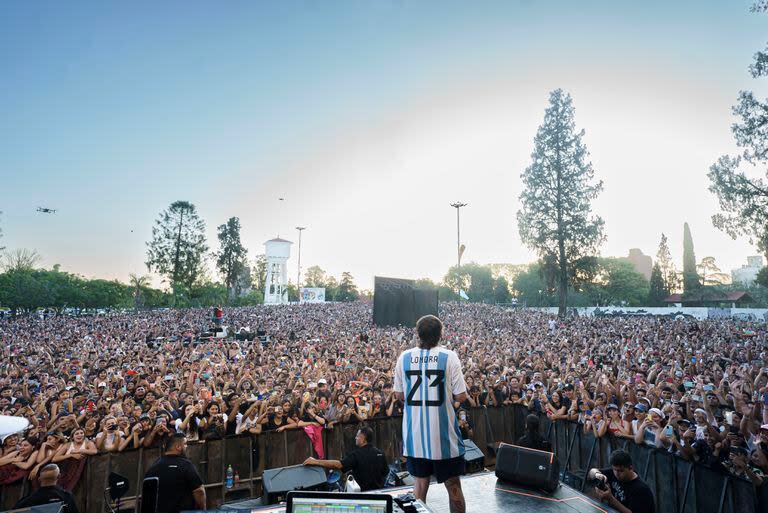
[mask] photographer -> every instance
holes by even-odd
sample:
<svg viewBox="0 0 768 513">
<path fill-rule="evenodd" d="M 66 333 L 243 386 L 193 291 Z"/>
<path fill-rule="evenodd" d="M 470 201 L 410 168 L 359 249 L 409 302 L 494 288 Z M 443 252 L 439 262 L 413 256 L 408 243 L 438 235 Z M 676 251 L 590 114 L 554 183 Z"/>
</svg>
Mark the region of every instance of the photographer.
<svg viewBox="0 0 768 513">
<path fill-rule="evenodd" d="M 587 473 L 587 480 L 593 483 L 595 487 L 595 493 L 598 498 L 621 513 L 655 513 L 654 497 L 648 485 L 641 480 L 633 468 L 630 455 L 622 450 L 614 450 L 610 457 L 611 468 L 600 470 L 593 468 Z"/>
</svg>

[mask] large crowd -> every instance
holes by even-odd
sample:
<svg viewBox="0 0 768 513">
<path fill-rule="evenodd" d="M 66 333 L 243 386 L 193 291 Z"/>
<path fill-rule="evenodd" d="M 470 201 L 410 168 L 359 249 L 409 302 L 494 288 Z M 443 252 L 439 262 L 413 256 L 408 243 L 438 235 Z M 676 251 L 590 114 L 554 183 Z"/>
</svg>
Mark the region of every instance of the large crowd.
<svg viewBox="0 0 768 513">
<path fill-rule="evenodd" d="M 304 429 L 322 459 L 322 431 L 340 424 L 402 414 L 402 404 L 392 392 L 392 374 L 397 355 L 415 342 L 412 328 L 375 328 L 370 303 L 359 303 L 227 308 L 223 323 L 243 336 L 210 339 L 212 316 L 208 309 L 167 310 L 79 317 L 19 316 L 0 321 L 0 412 L 28 418 L 31 426 L 25 433 L 5 436 L 0 454 L 0 485 L 28 477 L 34 483 L 40 468 L 53 461 L 62 468 L 60 485 L 73 489 L 89 455 L 161 446 L 177 431 L 198 442 L 239 434 Z M 766 325 L 725 319 L 705 320 L 640 317 L 619 318 L 575 317 L 561 320 L 545 313 L 474 304 L 443 304 L 439 312 L 445 326 L 443 343 L 460 355 L 470 396 L 458 408 L 461 429 L 467 435 L 472 430 L 462 409 L 520 404 L 555 421 L 576 421 L 597 437 L 611 436 L 660 448 L 761 485 L 768 470 L 768 358 Z"/>
</svg>

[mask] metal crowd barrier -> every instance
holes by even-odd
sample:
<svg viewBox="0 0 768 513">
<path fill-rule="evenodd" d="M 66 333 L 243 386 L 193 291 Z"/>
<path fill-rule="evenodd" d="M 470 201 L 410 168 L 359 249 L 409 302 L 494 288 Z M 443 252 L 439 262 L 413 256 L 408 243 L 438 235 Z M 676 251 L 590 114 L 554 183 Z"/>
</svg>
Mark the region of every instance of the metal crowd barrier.
<svg viewBox="0 0 768 513">
<path fill-rule="evenodd" d="M 563 421 L 551 422 L 542 415 L 541 430 L 553 444 L 566 483 L 577 488 L 586 488 L 583 477 L 587 469 L 609 467 L 608 458 L 612 449 L 623 448 L 631 453 L 636 471 L 652 488 L 656 501 L 656 511 L 668 513 L 739 513 L 755 511 L 768 513 L 768 485 L 757 489 L 748 481 L 723 474 L 700 465 L 688 462 L 667 452 L 638 445 L 631 441 L 607 437 L 596 439 L 590 434 L 584 435 L 579 424 Z M 188 456 L 196 466 L 205 484 L 210 509 L 227 501 L 261 496 L 261 479 L 264 469 L 300 464 L 312 454 L 312 445 L 302 429 L 276 433 L 272 432 L 254 436 L 245 435 L 201 443 L 189 443 Z M 105 496 L 108 473 L 115 472 L 129 478 L 130 488 L 121 502 L 121 509 L 135 507 L 138 511 L 140 486 L 145 472 L 160 455 L 159 449 L 139 449 L 121 453 L 101 454 L 88 458 L 86 467 L 74 492 L 80 511 L 84 513 L 102 513 L 106 511 Z M 487 445 L 497 442 L 513 442 L 523 435 L 526 409 L 518 405 L 500 408 L 475 408 L 468 413 L 473 429 L 473 441 L 486 455 L 486 466 L 495 464 L 494 456 Z M 374 430 L 374 442 L 392 461 L 402 453 L 401 417 L 370 419 L 367 424 Z M 345 424 L 323 432 L 326 459 L 340 459 L 353 448 L 358 424 Z M 28 481 L 3 486 L 0 490 L 0 510 L 8 509 L 30 489 Z M 229 464 L 240 474 L 239 484 L 230 489 L 225 488 L 225 472 Z"/>
<path fill-rule="evenodd" d="M 609 456 L 613 450 L 621 448 L 630 453 L 636 473 L 652 488 L 656 502 L 656 512 L 693 513 L 719 513 L 768 512 L 768 484 L 757 489 L 750 481 L 717 471 L 700 464 L 689 462 L 664 450 L 636 444 L 631 440 L 610 437 L 596 438 L 591 434 L 583 434 L 582 426 L 576 423 L 559 421 L 551 422 L 543 416 L 543 424 L 553 445 L 565 481 L 583 490 L 587 486 L 583 478 L 586 471 L 592 467 L 603 468 L 609 467 Z"/>
</svg>

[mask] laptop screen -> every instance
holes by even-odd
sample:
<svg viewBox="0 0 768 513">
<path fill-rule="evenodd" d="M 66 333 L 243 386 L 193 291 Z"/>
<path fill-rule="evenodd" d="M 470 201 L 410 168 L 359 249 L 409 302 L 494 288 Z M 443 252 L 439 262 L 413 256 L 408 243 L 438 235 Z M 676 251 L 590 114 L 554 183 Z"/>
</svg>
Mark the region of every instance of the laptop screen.
<svg viewBox="0 0 768 513">
<path fill-rule="evenodd" d="M 288 501 L 286 513 L 392 513 L 392 501 L 391 496 L 379 494 L 357 494 L 310 492 L 291 492 L 288 496 Z"/>
</svg>

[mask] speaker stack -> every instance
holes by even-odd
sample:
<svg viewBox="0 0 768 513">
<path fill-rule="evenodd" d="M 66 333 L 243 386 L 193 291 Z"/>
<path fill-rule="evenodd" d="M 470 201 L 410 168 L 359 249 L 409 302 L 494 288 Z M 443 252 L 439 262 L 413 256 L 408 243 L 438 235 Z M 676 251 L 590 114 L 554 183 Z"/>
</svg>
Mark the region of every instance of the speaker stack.
<svg viewBox="0 0 768 513">
<path fill-rule="evenodd" d="M 559 464 L 554 453 L 501 443 L 497 453 L 495 474 L 498 479 L 507 482 L 542 489 L 552 493 L 559 485 Z"/>
<path fill-rule="evenodd" d="M 485 456 L 481 450 L 476 445 L 473 441 L 469 439 L 463 440 L 465 448 L 464 458 L 466 463 L 465 470 L 466 474 L 482 471 L 484 467 Z"/>
<path fill-rule="evenodd" d="M 265 470 L 262 477 L 263 491 L 262 503 L 265 505 L 274 504 L 284 501 L 288 491 L 297 490 L 325 490 L 327 487 L 327 477 L 324 469 L 320 467 L 299 465 Z"/>
</svg>

